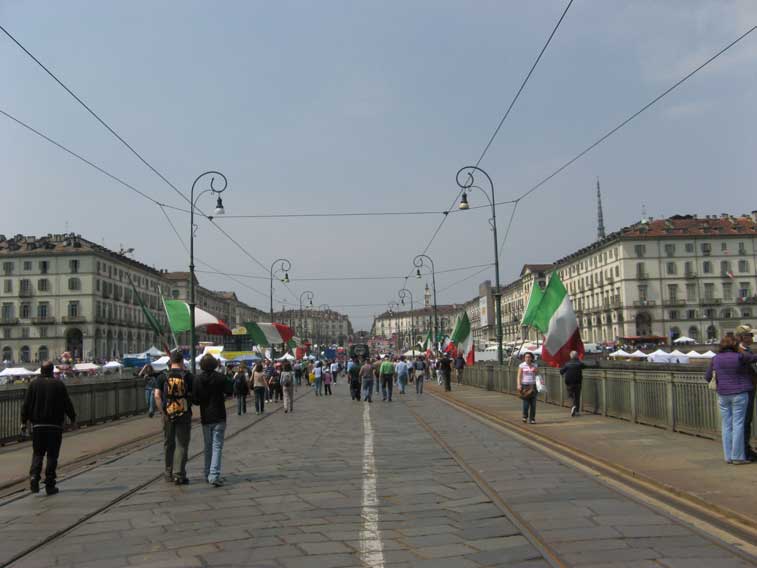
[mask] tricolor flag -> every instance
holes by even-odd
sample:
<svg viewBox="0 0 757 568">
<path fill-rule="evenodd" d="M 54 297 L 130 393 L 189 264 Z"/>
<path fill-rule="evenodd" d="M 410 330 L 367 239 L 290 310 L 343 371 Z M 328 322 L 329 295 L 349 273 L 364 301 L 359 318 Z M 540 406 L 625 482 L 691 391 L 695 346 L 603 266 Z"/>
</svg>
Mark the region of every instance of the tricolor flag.
<svg viewBox="0 0 757 568">
<path fill-rule="evenodd" d="M 189 304 L 181 300 L 164 300 L 164 305 L 170 328 L 174 334 L 189 331 L 191 328 L 191 321 Z M 230 335 L 231 331 L 224 322 L 211 314 L 195 306 L 195 328 L 203 326 L 211 326 L 207 331 L 212 335 Z"/>
<path fill-rule="evenodd" d="M 535 282 L 532 287 L 532 288 L 528 304 L 522 320 L 521 325 L 523 327 L 532 325 L 535 313 L 543 297 L 544 293 L 539 285 Z"/>
<path fill-rule="evenodd" d="M 570 351 L 577 351 L 582 359 L 584 352 L 584 347 L 580 337 L 578 322 L 568 294 L 557 273 L 553 272 L 541 300 L 535 309 L 531 325 L 542 332 L 545 336 L 542 352 L 542 359 L 552 366 L 559 367 L 569 360 Z"/>
<path fill-rule="evenodd" d="M 278 323 L 270 323 L 248 322 L 243 325 L 245 332 L 253 341 L 256 345 L 266 347 L 273 345 L 286 344 L 293 338 L 294 334 L 292 329 L 285 325 Z"/>
<path fill-rule="evenodd" d="M 473 365 L 475 361 L 474 346 L 472 335 L 472 330 L 470 322 L 466 312 L 463 312 L 461 316 L 457 319 L 452 335 L 450 339 L 458 354 L 462 355 L 467 365 Z"/>
</svg>

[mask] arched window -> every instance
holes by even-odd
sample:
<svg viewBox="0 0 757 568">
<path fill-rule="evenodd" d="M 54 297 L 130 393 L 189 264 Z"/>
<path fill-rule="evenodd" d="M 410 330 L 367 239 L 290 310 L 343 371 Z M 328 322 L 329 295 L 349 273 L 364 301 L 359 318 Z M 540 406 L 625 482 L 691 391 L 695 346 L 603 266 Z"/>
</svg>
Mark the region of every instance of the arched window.
<svg viewBox="0 0 757 568">
<path fill-rule="evenodd" d="M 677 327 L 671 327 L 670 332 L 670 337 L 672 341 L 673 341 L 680 337 L 681 336 L 680 329 Z"/>
<path fill-rule="evenodd" d="M 13 352 L 11 347 L 7 346 L 4 346 L 2 352 L 2 360 L 5 361 L 12 361 L 13 359 Z"/>
<path fill-rule="evenodd" d="M 20 350 L 20 362 L 23 363 L 30 363 L 31 361 L 31 352 L 29 347 L 27 346 L 23 346 Z"/>
<path fill-rule="evenodd" d="M 707 336 L 708 340 L 712 340 L 717 338 L 717 331 L 714 325 L 710 325 L 707 329 Z"/>
<path fill-rule="evenodd" d="M 38 352 L 38 360 L 40 363 L 45 361 L 49 359 L 49 351 L 47 347 L 45 346 L 40 346 Z"/>
<path fill-rule="evenodd" d="M 688 330 L 688 336 L 696 341 L 699 341 L 699 328 L 696 326 L 691 326 Z"/>
<path fill-rule="evenodd" d="M 79 278 L 73 277 L 68 279 L 68 289 L 71 291 L 77 291 L 81 290 L 81 282 Z"/>
</svg>

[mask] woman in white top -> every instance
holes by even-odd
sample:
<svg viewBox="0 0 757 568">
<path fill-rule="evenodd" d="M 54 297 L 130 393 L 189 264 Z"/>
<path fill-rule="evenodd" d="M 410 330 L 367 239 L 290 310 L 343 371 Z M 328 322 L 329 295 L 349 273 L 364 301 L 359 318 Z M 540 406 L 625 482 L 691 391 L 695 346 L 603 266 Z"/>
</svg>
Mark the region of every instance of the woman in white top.
<svg viewBox="0 0 757 568">
<path fill-rule="evenodd" d="M 524 358 L 524 362 L 519 365 L 517 377 L 517 387 L 523 402 L 523 422 L 535 423 L 536 399 L 536 378 L 538 367 L 534 362 L 534 355 L 530 352 L 525 354 Z"/>
</svg>

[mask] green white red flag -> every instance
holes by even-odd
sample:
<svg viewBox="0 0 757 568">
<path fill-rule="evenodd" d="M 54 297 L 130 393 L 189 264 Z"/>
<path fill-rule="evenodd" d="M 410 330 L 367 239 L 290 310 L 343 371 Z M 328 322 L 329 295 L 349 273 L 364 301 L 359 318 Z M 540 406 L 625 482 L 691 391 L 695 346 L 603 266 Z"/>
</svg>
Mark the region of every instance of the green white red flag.
<svg viewBox="0 0 757 568">
<path fill-rule="evenodd" d="M 542 349 L 542 359 L 552 366 L 559 367 L 569 360 L 570 351 L 577 351 L 581 359 L 584 354 L 584 348 L 581 338 L 577 319 L 567 292 L 557 273 L 553 272 L 541 299 L 534 311 L 531 325 L 542 332 L 545 337 Z"/>
<path fill-rule="evenodd" d="M 271 323 L 250 322 L 243 324 L 245 332 L 252 340 L 257 345 L 265 347 L 282 344 L 288 345 L 290 340 L 292 340 L 294 336 L 293 330 L 289 327 L 280 323 Z"/>
<path fill-rule="evenodd" d="M 180 300 L 164 300 L 164 305 L 170 328 L 174 334 L 189 331 L 191 328 L 190 308 L 187 302 Z M 210 326 L 208 330 L 211 335 L 230 335 L 231 331 L 224 322 L 211 314 L 195 306 L 195 328 L 205 326 Z"/>
<path fill-rule="evenodd" d="M 466 312 L 464 312 L 457 319 L 450 341 L 454 346 L 457 353 L 463 356 L 467 365 L 473 365 L 475 361 L 475 357 L 474 344 L 472 334 L 472 328 Z"/>
</svg>

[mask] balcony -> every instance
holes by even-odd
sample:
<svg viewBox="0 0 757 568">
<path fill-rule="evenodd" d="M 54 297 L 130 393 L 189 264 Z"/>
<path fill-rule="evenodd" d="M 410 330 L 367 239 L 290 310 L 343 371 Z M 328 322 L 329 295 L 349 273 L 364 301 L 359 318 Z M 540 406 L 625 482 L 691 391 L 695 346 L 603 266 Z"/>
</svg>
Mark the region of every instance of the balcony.
<svg viewBox="0 0 757 568">
<path fill-rule="evenodd" d="M 700 303 L 704 306 L 715 305 L 720 305 L 722 302 L 722 300 L 718 298 L 703 298 Z"/>
<path fill-rule="evenodd" d="M 18 324 L 19 320 L 18 318 L 3 318 L 1 319 L 0 320 L 0 325 L 13 325 Z"/>
<path fill-rule="evenodd" d="M 697 277 L 697 273 L 693 271 L 686 271 L 684 274 L 685 278 L 692 279 Z"/>
<path fill-rule="evenodd" d="M 739 297 L 737 299 L 737 303 L 742 304 L 757 304 L 757 295 L 753 296 Z"/>
<path fill-rule="evenodd" d="M 637 300 L 633 302 L 633 306 L 636 307 L 654 307 L 657 303 L 653 300 Z"/>
<path fill-rule="evenodd" d="M 62 318 L 62 322 L 66 324 L 79 323 L 84 323 L 86 320 L 84 316 L 63 316 Z"/>
<path fill-rule="evenodd" d="M 19 297 L 25 298 L 32 297 L 33 295 L 33 290 L 30 288 L 23 288 L 19 290 Z"/>
<path fill-rule="evenodd" d="M 649 274 L 645 272 L 637 272 L 636 275 L 636 279 L 641 280 L 645 280 L 649 279 Z"/>
<path fill-rule="evenodd" d="M 687 301 L 683 299 L 675 298 L 671 298 L 667 300 L 666 299 L 665 304 L 668 306 L 685 306 L 687 303 Z"/>
<path fill-rule="evenodd" d="M 55 319 L 54 317 L 49 316 L 47 317 L 38 317 L 32 318 L 32 323 L 35 325 L 45 325 L 54 324 L 56 320 Z"/>
</svg>

